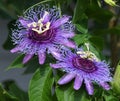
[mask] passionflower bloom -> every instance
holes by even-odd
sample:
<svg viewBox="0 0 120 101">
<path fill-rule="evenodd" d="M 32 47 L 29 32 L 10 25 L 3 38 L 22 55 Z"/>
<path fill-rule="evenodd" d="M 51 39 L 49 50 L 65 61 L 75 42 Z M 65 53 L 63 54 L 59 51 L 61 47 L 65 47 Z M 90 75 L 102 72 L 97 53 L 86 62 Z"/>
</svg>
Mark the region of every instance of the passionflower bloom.
<svg viewBox="0 0 120 101">
<path fill-rule="evenodd" d="M 38 5 L 28 9 L 17 21 L 15 25 L 16 29 L 12 29 L 12 39 L 16 47 L 11 50 L 12 53 L 19 52 L 24 53 L 25 55 L 23 62 L 24 63 L 28 62 L 34 55 L 38 55 L 39 59 L 39 63 L 42 64 L 44 63 L 46 57 L 46 53 L 50 53 L 54 56 L 58 55 L 57 54 L 56 47 L 59 45 L 63 45 L 71 48 L 75 48 L 75 44 L 71 41 L 68 39 L 71 38 L 74 36 L 74 31 L 73 33 L 74 27 L 70 21 L 70 17 L 65 15 L 61 17 L 60 16 L 60 12 L 58 8 L 56 7 L 54 7 L 50 8 L 49 5 Z"/>
<path fill-rule="evenodd" d="M 73 79 L 75 78 L 74 85 L 74 89 L 76 90 L 80 89 L 81 86 L 83 82 L 85 83 L 86 87 L 87 90 L 89 95 L 93 95 L 94 91 L 93 87 L 93 83 L 96 83 L 104 88 L 104 89 L 109 90 L 110 88 L 109 84 L 106 82 L 110 82 L 112 79 L 112 78 L 109 71 L 108 64 L 105 63 L 105 61 L 101 61 L 97 58 L 95 54 L 89 51 L 84 51 L 81 49 L 79 49 L 75 52 L 77 53 L 74 53 L 67 49 L 67 51 L 66 52 L 62 52 L 64 53 L 63 55 L 56 64 L 50 64 L 51 66 L 52 67 L 56 69 L 60 68 L 64 71 L 67 72 L 58 82 L 59 85 L 67 84 L 69 82 Z"/>
</svg>

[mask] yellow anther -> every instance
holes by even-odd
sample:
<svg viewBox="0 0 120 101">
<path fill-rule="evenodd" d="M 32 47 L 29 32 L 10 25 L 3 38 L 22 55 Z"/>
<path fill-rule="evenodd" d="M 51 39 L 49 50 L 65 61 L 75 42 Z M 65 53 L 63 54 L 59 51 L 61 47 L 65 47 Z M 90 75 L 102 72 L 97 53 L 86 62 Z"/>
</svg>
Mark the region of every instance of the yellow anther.
<svg viewBox="0 0 120 101">
<path fill-rule="evenodd" d="M 39 22 L 34 22 L 30 23 L 27 25 L 30 29 L 31 26 L 33 28 L 31 29 L 39 34 L 41 34 L 48 30 L 49 30 L 50 26 L 50 22 L 48 22 L 45 24 L 43 24 L 43 22 L 45 18 L 48 14 L 49 14 L 46 10 L 43 16 L 40 20 L 37 21 Z"/>
<path fill-rule="evenodd" d="M 35 27 L 37 27 L 37 23 L 35 22 L 33 22 L 32 26 Z"/>
<path fill-rule="evenodd" d="M 50 22 L 47 22 L 46 25 L 46 30 L 48 30 L 50 26 Z"/>
<path fill-rule="evenodd" d="M 39 30 L 35 29 L 37 28 L 32 28 L 32 30 L 40 34 Z"/>
<path fill-rule="evenodd" d="M 43 23 L 38 23 L 37 26 L 40 28 L 33 28 L 31 29 L 39 34 L 41 34 L 48 30 L 49 30 L 50 26 L 50 22 L 47 22 L 44 26 Z M 40 22 L 40 20 L 38 21 Z"/>
<path fill-rule="evenodd" d="M 86 58 L 92 61 L 93 60 L 99 61 L 99 60 L 94 53 L 91 52 L 89 47 L 89 43 L 85 43 L 85 45 L 87 49 L 87 51 L 79 51 L 75 52 L 79 55 L 80 55 L 81 58 Z"/>
<path fill-rule="evenodd" d="M 37 23 L 40 24 L 42 23 L 43 19 L 41 17 L 40 21 L 39 19 Z"/>
<path fill-rule="evenodd" d="M 99 61 L 99 60 L 94 53 L 93 53 L 89 51 L 78 51 L 77 54 L 80 55 L 81 58 L 86 58 L 90 60 L 94 60 Z"/>
<path fill-rule="evenodd" d="M 26 25 L 29 27 L 37 27 L 37 23 L 36 22 L 33 22 Z"/>
</svg>

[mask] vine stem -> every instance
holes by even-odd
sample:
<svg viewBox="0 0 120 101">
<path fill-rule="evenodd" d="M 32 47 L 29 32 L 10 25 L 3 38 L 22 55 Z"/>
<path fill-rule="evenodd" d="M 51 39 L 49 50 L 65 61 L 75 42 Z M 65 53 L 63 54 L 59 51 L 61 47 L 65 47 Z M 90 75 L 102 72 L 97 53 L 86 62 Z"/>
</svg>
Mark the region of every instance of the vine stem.
<svg viewBox="0 0 120 101">
<path fill-rule="evenodd" d="M 111 61 L 112 65 L 111 63 L 112 67 L 116 67 L 118 60 L 118 45 L 117 47 L 118 39 L 118 35 L 117 35 L 114 33 L 110 33 L 110 37 L 111 51 Z M 109 27 L 110 29 L 116 26 L 118 22 L 119 18 L 119 17 L 114 16 L 110 19 L 109 23 Z M 120 16 L 120 10 L 118 14 L 116 14 L 116 12 L 114 8 L 110 6 L 109 5 L 109 10 L 114 14 L 118 16 L 119 14 Z"/>
</svg>

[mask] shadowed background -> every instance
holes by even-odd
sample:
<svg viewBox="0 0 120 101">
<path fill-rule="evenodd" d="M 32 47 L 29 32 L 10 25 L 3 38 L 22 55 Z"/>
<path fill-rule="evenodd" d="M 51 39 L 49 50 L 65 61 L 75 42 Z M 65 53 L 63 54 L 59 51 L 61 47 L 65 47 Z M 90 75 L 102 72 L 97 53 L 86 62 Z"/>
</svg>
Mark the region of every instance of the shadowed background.
<svg viewBox="0 0 120 101">
<path fill-rule="evenodd" d="M 10 20 L 0 19 L 0 59 L 1 57 L 0 62 L 0 82 L 2 82 L 6 80 L 15 80 L 19 87 L 22 88 L 22 89 L 27 91 L 28 87 L 28 84 L 30 79 L 32 75 L 31 74 L 23 75 L 22 74 L 24 70 L 25 69 L 16 69 L 6 70 L 6 69 L 15 58 L 18 54 L 13 54 L 9 52 L 11 51 L 4 50 L 2 47 L 2 46 L 6 39 L 8 35 L 8 30 L 7 25 L 9 21 Z"/>
</svg>

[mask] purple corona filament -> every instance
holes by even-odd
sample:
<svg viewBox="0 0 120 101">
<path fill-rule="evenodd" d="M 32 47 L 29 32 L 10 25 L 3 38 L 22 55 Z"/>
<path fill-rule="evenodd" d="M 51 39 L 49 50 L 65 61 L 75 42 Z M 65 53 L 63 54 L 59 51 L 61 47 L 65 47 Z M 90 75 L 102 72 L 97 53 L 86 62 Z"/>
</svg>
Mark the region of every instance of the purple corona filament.
<svg viewBox="0 0 120 101">
<path fill-rule="evenodd" d="M 46 54 L 46 53 L 50 53 L 55 57 L 59 57 L 58 53 L 56 52 L 58 51 L 57 48 L 58 47 L 62 45 L 72 48 L 74 48 L 76 47 L 75 43 L 69 40 L 71 38 L 74 36 L 74 27 L 69 19 L 71 18 L 68 16 L 64 16 L 60 17 L 60 13 L 58 8 L 56 7 L 51 8 L 47 5 L 38 5 L 36 6 L 31 8 L 24 13 L 23 17 L 20 17 L 17 21 L 15 25 L 17 28 L 12 30 L 12 39 L 16 47 L 11 50 L 12 53 L 19 52 L 26 54 L 26 55 L 23 60 L 23 63 L 25 63 L 29 61 L 34 55 L 38 55 L 39 59 L 39 63 L 42 64 L 45 62 Z"/>
<path fill-rule="evenodd" d="M 94 91 L 92 83 L 95 82 L 99 85 L 103 87 L 104 89 L 109 90 L 110 88 L 109 84 L 106 82 L 110 82 L 112 79 L 111 75 L 110 74 L 109 68 L 108 68 L 109 66 L 104 62 L 106 61 L 100 61 L 95 55 L 95 54 L 89 51 L 84 51 L 81 49 L 77 49 L 80 50 L 75 53 L 72 52 L 68 49 L 67 48 L 65 53 L 64 51 L 62 55 L 58 60 L 60 60 L 55 64 L 50 64 L 51 66 L 52 67 L 56 69 L 61 68 L 63 71 L 68 72 L 58 81 L 58 85 L 59 84 L 61 85 L 66 84 L 71 81 L 71 80 L 75 78 L 74 85 L 74 89 L 76 90 L 80 89 L 81 86 L 83 82 L 85 83 L 86 87 L 87 90 L 89 95 L 93 95 Z"/>
</svg>

